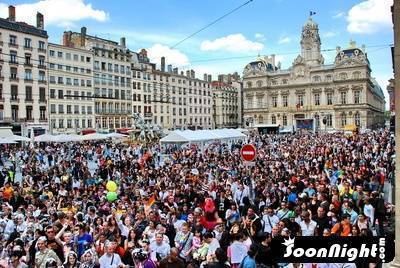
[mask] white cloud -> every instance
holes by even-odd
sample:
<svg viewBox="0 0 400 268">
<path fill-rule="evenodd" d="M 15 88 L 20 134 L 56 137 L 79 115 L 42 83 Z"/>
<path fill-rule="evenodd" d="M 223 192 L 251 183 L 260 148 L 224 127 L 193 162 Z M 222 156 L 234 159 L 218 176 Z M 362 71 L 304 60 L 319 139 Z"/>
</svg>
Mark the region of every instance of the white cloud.
<svg viewBox="0 0 400 268">
<path fill-rule="evenodd" d="M 351 33 L 374 33 L 384 28 L 392 28 L 392 17 L 391 13 L 390 8 L 393 3 L 393 0 L 367 0 L 353 6 L 349 11 L 347 18 L 348 23 L 347 30 Z"/>
<path fill-rule="evenodd" d="M 102 10 L 94 9 L 90 3 L 85 4 L 85 0 L 44 0 L 33 3 L 19 4 L 15 6 L 16 8 L 16 21 L 23 21 L 36 26 L 36 13 L 39 12 L 43 14 L 45 26 L 54 25 L 64 27 L 72 26 L 76 22 L 85 19 L 91 19 L 102 22 L 108 20 L 108 14 Z M 5 4 L 0 4 L 0 17 L 7 18 L 8 16 L 8 6 Z"/>
<path fill-rule="evenodd" d="M 260 33 L 255 33 L 254 37 L 259 40 L 261 41 L 265 41 L 266 39 L 264 35 Z"/>
<path fill-rule="evenodd" d="M 150 62 L 154 62 L 155 63 L 160 64 L 161 58 L 163 55 L 166 59 L 166 64 L 171 64 L 176 67 L 180 67 L 185 66 L 189 64 L 189 60 L 188 57 L 177 49 L 172 49 L 169 47 L 165 45 L 159 44 L 154 44 L 153 46 L 147 49 L 149 58 L 150 58 Z"/>
<path fill-rule="evenodd" d="M 339 33 L 335 31 L 325 31 L 327 32 L 323 32 L 322 35 L 324 38 L 329 38 L 337 36 Z"/>
<path fill-rule="evenodd" d="M 282 44 L 289 43 L 291 42 L 291 38 L 287 36 L 281 36 L 278 41 L 278 44 Z"/>
<path fill-rule="evenodd" d="M 224 50 L 231 52 L 244 52 L 244 53 L 248 52 L 261 51 L 264 46 L 262 43 L 257 42 L 248 40 L 243 34 L 239 33 L 240 34 L 233 34 L 210 41 L 211 40 L 206 40 L 201 43 L 201 50 L 205 51 L 209 51 Z"/>
<path fill-rule="evenodd" d="M 336 12 L 332 17 L 334 19 L 342 18 L 345 14 L 344 12 L 338 11 L 340 12 Z"/>
</svg>

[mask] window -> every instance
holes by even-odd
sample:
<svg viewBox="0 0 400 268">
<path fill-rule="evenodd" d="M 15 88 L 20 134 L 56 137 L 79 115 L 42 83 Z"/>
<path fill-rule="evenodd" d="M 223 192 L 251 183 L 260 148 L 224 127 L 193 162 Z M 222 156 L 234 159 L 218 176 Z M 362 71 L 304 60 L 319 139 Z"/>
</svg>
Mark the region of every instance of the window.
<svg viewBox="0 0 400 268">
<path fill-rule="evenodd" d="M 79 57 L 77 54 L 74 54 L 73 56 L 73 60 L 76 61 L 78 61 Z"/>
<path fill-rule="evenodd" d="M 354 102 L 355 104 L 359 104 L 360 102 L 360 92 L 361 91 L 358 90 L 354 91 Z"/>
<path fill-rule="evenodd" d="M 18 96 L 18 86 L 14 85 L 11 85 L 11 100 L 17 100 Z"/>
<path fill-rule="evenodd" d="M 320 82 L 321 80 L 320 76 L 314 76 L 313 78 L 313 82 Z"/>
<path fill-rule="evenodd" d="M 50 108 L 50 112 L 53 114 L 57 113 L 56 112 L 56 105 L 55 104 L 51 104 Z"/>
<path fill-rule="evenodd" d="M 42 87 L 40 87 L 39 90 L 39 101 L 41 102 L 45 102 L 46 100 L 46 89 Z"/>
<path fill-rule="evenodd" d="M 87 106 L 87 114 L 92 114 L 92 106 Z"/>
<path fill-rule="evenodd" d="M 262 87 L 262 83 L 263 84 L 261 80 L 260 80 L 258 81 L 257 82 L 257 87 Z"/>
<path fill-rule="evenodd" d="M 63 119 L 59 119 L 59 128 L 64 128 L 64 120 Z"/>
<path fill-rule="evenodd" d="M 288 84 L 288 80 L 287 79 L 283 79 L 282 82 L 282 84 Z"/>
<path fill-rule="evenodd" d="M 314 102 L 315 106 L 319 106 L 320 104 L 320 95 L 321 94 L 318 93 L 314 94 Z"/>
<path fill-rule="evenodd" d="M 360 113 L 358 112 L 356 112 L 354 116 L 354 122 L 357 127 L 360 127 L 361 126 Z"/>
<path fill-rule="evenodd" d="M 72 119 L 67 119 L 67 128 L 72 128 Z"/>
<path fill-rule="evenodd" d="M 45 56 L 39 56 L 39 67 L 45 67 Z"/>
<path fill-rule="evenodd" d="M 353 79 L 359 79 L 361 77 L 361 73 L 358 71 L 354 72 L 353 71 L 352 77 L 353 75 Z"/>
<path fill-rule="evenodd" d="M 318 114 L 317 114 L 314 116 L 315 120 L 315 128 L 318 128 L 316 129 L 320 128 L 320 118 Z"/>
<path fill-rule="evenodd" d="M 46 107 L 44 106 L 40 106 L 39 110 L 40 112 L 40 116 L 39 120 L 46 120 Z"/>
<path fill-rule="evenodd" d="M 252 83 L 251 82 L 247 82 L 247 88 L 251 88 L 252 87 Z"/>
<path fill-rule="evenodd" d="M 341 91 L 343 92 L 340 92 L 341 104 L 346 104 L 347 98 L 347 93 L 345 91 Z"/>
<path fill-rule="evenodd" d="M 55 57 L 55 51 L 54 50 L 51 50 L 49 51 L 50 57 Z"/>
<path fill-rule="evenodd" d="M 302 106 L 304 106 L 304 101 L 303 103 L 304 97 L 303 95 L 298 95 L 297 98 L 297 105 L 301 107 Z"/>
<path fill-rule="evenodd" d="M 288 107 L 288 96 L 287 95 L 283 95 L 282 97 L 283 107 Z"/>
<path fill-rule="evenodd" d="M 50 63 L 49 68 L 51 69 L 55 69 L 55 64 L 54 63 Z"/>
<path fill-rule="evenodd" d="M 66 84 L 68 85 L 72 85 L 72 79 L 70 78 L 66 78 Z"/>
<path fill-rule="evenodd" d="M 332 80 L 332 76 L 330 75 L 326 75 L 325 78 L 326 83 L 327 82 L 331 82 Z"/>
<path fill-rule="evenodd" d="M 56 81 L 54 76 L 50 76 L 50 82 L 51 84 L 55 84 L 56 82 Z"/>
<path fill-rule="evenodd" d="M 74 105 L 74 114 L 79 114 L 79 105 Z"/>
<path fill-rule="evenodd" d="M 54 99 L 55 97 L 55 89 L 50 89 L 50 98 Z"/>
<path fill-rule="evenodd" d="M 39 41 L 39 44 L 38 49 L 41 50 L 45 50 L 45 42 L 41 41 Z M 54 55 L 54 50 L 53 52 L 53 57 Z"/>
<path fill-rule="evenodd" d="M 30 70 L 25 70 L 25 74 L 24 79 L 27 80 L 32 80 L 32 71 Z"/>
<path fill-rule="evenodd" d="M 58 99 L 63 99 L 64 98 L 63 94 L 63 90 L 58 90 Z"/>
<path fill-rule="evenodd" d="M 326 94 L 327 100 L 327 105 L 332 105 L 333 104 L 332 99 L 332 94 L 333 93 L 329 92 Z"/>
<path fill-rule="evenodd" d="M 332 127 L 332 115 L 330 114 L 329 113 L 326 117 L 326 124 L 328 127 Z"/>
<path fill-rule="evenodd" d="M 32 113 L 33 107 L 31 106 L 26 106 L 26 120 L 33 120 Z"/>
<path fill-rule="evenodd" d="M 271 122 L 272 124 L 276 124 L 276 117 L 277 116 L 273 115 L 271 117 Z"/>
<path fill-rule="evenodd" d="M 287 115 L 283 115 L 282 119 L 283 125 L 283 126 L 287 126 Z"/>
<path fill-rule="evenodd" d="M 45 82 L 45 76 L 46 76 L 44 71 L 39 71 L 39 82 Z"/>
<path fill-rule="evenodd" d="M 64 108 L 63 104 L 59 104 L 58 107 L 58 113 L 60 114 L 64 114 Z"/>
<path fill-rule="evenodd" d="M 13 51 L 10 51 L 10 62 L 13 63 L 17 63 L 17 52 Z"/>
<path fill-rule="evenodd" d="M 24 41 L 24 47 L 27 48 L 32 48 L 31 43 L 31 39 L 30 38 L 26 38 L 24 39 L 25 43 Z"/>
<path fill-rule="evenodd" d="M 66 53 L 66 58 L 67 60 L 71 60 L 71 53 Z"/>
<path fill-rule="evenodd" d="M 17 37 L 13 35 L 10 35 L 9 38 L 9 43 L 13 45 L 17 45 Z"/>
<path fill-rule="evenodd" d="M 12 67 L 11 69 L 10 67 L 10 79 L 15 80 L 17 80 L 18 76 L 17 78 L 17 68 Z"/>
<path fill-rule="evenodd" d="M 34 100 L 32 98 L 32 87 L 30 86 L 26 86 L 25 91 L 25 99 L 26 101 L 30 101 Z"/>
<path fill-rule="evenodd" d="M 273 107 L 277 107 L 277 97 L 275 96 L 273 97 L 272 98 L 272 105 Z"/>
<path fill-rule="evenodd" d="M 60 50 L 57 54 L 58 58 L 62 58 L 63 56 L 63 52 L 60 52 Z"/>
<path fill-rule="evenodd" d="M 11 111 L 12 119 L 13 121 L 17 121 L 18 119 L 18 105 L 12 105 L 11 107 Z"/>
<path fill-rule="evenodd" d="M 58 77 L 58 84 L 63 84 L 64 82 L 63 81 L 63 77 Z"/>
<path fill-rule="evenodd" d="M 339 75 L 339 79 L 342 80 L 348 79 L 347 78 L 347 74 L 345 73 L 340 73 Z"/>
<path fill-rule="evenodd" d="M 343 113 L 341 115 L 341 127 L 343 127 L 347 124 L 347 120 L 346 115 L 347 114 Z"/>
<path fill-rule="evenodd" d="M 72 114 L 72 106 L 71 105 L 67 105 L 67 114 Z"/>
</svg>

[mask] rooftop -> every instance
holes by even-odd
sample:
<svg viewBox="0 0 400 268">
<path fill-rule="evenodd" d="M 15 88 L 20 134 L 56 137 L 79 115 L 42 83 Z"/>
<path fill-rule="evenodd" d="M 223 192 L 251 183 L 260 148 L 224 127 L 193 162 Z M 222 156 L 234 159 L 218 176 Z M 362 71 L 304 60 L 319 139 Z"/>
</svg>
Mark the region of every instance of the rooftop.
<svg viewBox="0 0 400 268">
<path fill-rule="evenodd" d="M 44 38 L 48 38 L 47 31 L 39 29 L 35 27 L 24 22 L 16 22 L 1 18 L 0 19 L 0 28 L 4 29 L 23 33 L 38 36 Z"/>
</svg>

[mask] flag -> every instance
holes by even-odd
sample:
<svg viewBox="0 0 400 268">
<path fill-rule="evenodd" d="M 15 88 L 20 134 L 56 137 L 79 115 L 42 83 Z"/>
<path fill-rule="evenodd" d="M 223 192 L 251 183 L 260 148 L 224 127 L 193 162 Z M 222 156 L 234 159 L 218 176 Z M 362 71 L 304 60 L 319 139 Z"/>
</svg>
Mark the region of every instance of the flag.
<svg viewBox="0 0 400 268">
<path fill-rule="evenodd" d="M 315 13 L 317 12 L 311 11 L 310 12 L 310 16 L 317 14 Z"/>
<path fill-rule="evenodd" d="M 147 206 L 151 207 L 155 202 L 156 200 L 154 193 L 149 199 L 147 203 Z"/>
</svg>

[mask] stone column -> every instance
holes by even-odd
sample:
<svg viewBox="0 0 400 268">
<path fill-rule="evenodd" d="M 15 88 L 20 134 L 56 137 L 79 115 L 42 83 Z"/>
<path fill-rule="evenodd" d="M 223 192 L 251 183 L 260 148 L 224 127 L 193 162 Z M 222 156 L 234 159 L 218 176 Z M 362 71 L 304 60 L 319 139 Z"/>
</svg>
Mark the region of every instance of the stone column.
<svg viewBox="0 0 400 268">
<path fill-rule="evenodd" d="M 396 185 L 395 190 L 395 242 L 395 259 L 391 266 L 392 267 L 400 267 L 400 184 L 400 157 L 399 153 L 400 143 L 400 101 L 395 101 L 395 133 L 396 155 L 396 162 L 395 181 Z M 394 0 L 393 9 L 394 37 L 394 56 L 395 82 L 394 89 L 396 94 L 398 95 L 400 91 L 400 0 Z"/>
</svg>

